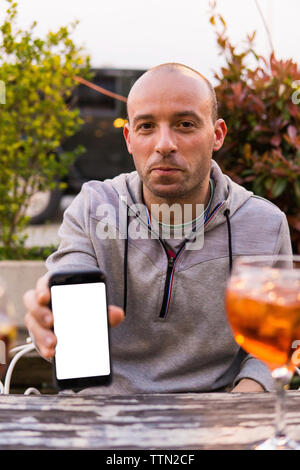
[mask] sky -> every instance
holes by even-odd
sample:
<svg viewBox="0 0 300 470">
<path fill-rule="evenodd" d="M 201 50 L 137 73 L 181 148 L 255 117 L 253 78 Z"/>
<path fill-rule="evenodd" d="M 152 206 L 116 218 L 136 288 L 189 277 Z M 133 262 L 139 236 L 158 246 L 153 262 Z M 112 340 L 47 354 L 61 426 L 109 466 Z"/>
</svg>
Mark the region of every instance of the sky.
<svg viewBox="0 0 300 470">
<path fill-rule="evenodd" d="M 209 22 L 209 0 L 83 0 L 19 0 L 19 9 L 18 24 L 22 27 L 27 27 L 34 19 L 38 22 L 36 33 L 43 37 L 50 29 L 55 30 L 62 26 L 70 23 L 76 19 L 80 22 L 73 36 L 75 43 L 84 46 L 86 52 L 90 55 L 92 67 L 108 67 L 145 69 L 166 62 L 180 62 L 197 69 L 213 82 L 214 72 L 219 70 L 224 60 L 219 54 L 213 27 Z M 300 30 L 299 26 L 300 0 L 257 0 L 261 6 L 271 34 L 277 58 L 292 58 L 300 64 Z M 268 56 L 270 52 L 269 40 L 260 15 L 254 0 L 217 0 L 217 9 L 223 16 L 228 25 L 229 36 L 235 44 L 244 40 L 247 34 L 257 30 L 256 45 L 258 52 Z M 0 23 L 4 16 L 6 1 L 0 0 Z"/>
</svg>

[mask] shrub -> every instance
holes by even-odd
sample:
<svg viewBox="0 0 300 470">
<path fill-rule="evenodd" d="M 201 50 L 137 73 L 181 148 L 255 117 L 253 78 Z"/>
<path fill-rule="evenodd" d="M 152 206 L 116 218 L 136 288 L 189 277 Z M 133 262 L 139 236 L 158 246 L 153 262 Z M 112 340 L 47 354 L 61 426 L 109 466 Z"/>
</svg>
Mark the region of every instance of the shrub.
<svg viewBox="0 0 300 470">
<path fill-rule="evenodd" d="M 294 252 L 300 252 L 300 111 L 297 105 L 298 91 L 294 89 L 300 77 L 298 65 L 291 59 L 285 60 L 278 60 L 273 52 L 267 57 L 260 56 L 255 50 L 255 32 L 247 37 L 242 50 L 232 44 L 228 36 L 226 21 L 217 11 L 213 2 L 210 21 L 215 29 L 219 48 L 225 60 L 225 64 L 215 76 L 217 83 L 215 89 L 219 105 L 219 116 L 224 119 L 228 127 L 228 133 L 223 148 L 214 156 L 225 172 L 235 181 L 251 190 L 256 194 L 265 197 L 275 203 L 287 216 L 290 227 Z M 251 59 L 255 66 L 250 67 Z"/>
<path fill-rule="evenodd" d="M 34 261 L 41 260 L 46 260 L 53 252 L 57 250 L 57 246 L 53 245 L 46 246 L 40 247 L 42 246 L 25 247 L 20 245 L 20 246 L 13 248 L 6 248 L 0 245 L 0 261 L 5 260 L 36 260 Z"/>
<path fill-rule="evenodd" d="M 62 152 L 58 150 L 62 142 L 77 131 L 82 123 L 77 109 L 72 109 L 68 102 L 76 83 L 72 77 L 77 74 L 89 79 L 89 58 L 82 55 L 81 48 L 76 47 L 70 37 L 77 23 L 67 27 L 62 27 L 56 32 L 49 32 L 44 40 L 35 36 L 36 22 L 25 32 L 16 27 L 17 3 L 12 0 L 7 0 L 8 6 L 5 19 L 0 28 L 0 79 L 5 85 L 6 92 L 5 103 L 0 105 L 0 244 L 8 254 L 9 250 L 16 250 L 24 245 L 25 236 L 21 234 L 24 228 L 29 222 L 26 212 L 31 196 L 36 192 L 55 188 L 57 180 L 67 172 L 70 165 L 83 149 L 79 147 L 70 152 Z"/>
</svg>

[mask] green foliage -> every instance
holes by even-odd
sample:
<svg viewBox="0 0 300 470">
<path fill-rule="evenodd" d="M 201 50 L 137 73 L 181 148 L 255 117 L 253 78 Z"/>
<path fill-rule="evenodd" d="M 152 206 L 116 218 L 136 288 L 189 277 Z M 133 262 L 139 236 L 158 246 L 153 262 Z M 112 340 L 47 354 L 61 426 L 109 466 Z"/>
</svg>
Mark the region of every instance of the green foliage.
<svg viewBox="0 0 300 470">
<path fill-rule="evenodd" d="M 57 246 L 52 245 L 43 247 L 38 246 L 30 247 L 26 247 L 21 243 L 16 247 L 8 247 L 0 246 L 0 261 L 3 260 L 46 260 L 53 252 L 57 250 Z"/>
<path fill-rule="evenodd" d="M 300 252 L 300 110 L 294 98 L 298 98 L 299 92 L 295 88 L 299 85 L 300 73 L 298 66 L 290 59 L 285 61 L 276 59 L 273 52 L 267 58 L 256 53 L 254 43 L 255 33 L 248 35 L 242 50 L 232 44 L 227 34 L 227 26 L 223 17 L 216 12 L 216 2 L 213 1 L 210 21 L 215 29 L 220 52 L 225 59 L 225 63 L 220 72 L 215 74 L 217 85 L 215 89 L 219 106 L 219 115 L 226 121 L 228 132 L 223 148 L 214 156 L 224 170 L 232 179 L 258 194 L 271 200 L 284 211 L 288 218 L 295 252 Z M 251 60 L 254 66 L 250 67 Z"/>
<path fill-rule="evenodd" d="M 72 77 L 78 75 L 90 79 L 89 58 L 84 56 L 81 49 L 75 46 L 70 36 L 76 26 L 76 23 L 68 27 L 62 27 L 56 32 L 49 32 L 44 40 L 35 36 L 36 23 L 32 24 L 28 31 L 19 30 L 16 24 L 17 2 L 7 0 L 8 6 L 5 19 L 0 28 L 0 79 L 5 83 L 6 93 L 6 103 L 0 106 L 0 244 L 5 248 L 17 248 L 25 240 L 20 233 L 29 222 L 26 212 L 30 198 L 35 192 L 54 188 L 58 179 L 64 175 L 74 160 L 83 150 L 81 146 L 70 152 L 58 151 L 62 142 L 79 130 L 82 123 L 78 109 L 73 109 L 67 102 L 77 84 Z"/>
</svg>

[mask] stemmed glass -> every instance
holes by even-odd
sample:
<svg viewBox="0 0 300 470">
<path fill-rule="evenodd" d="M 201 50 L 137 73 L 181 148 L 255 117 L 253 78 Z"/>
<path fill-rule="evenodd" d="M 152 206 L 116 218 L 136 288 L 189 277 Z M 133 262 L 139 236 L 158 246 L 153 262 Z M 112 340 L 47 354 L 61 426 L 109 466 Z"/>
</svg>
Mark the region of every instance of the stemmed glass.
<svg viewBox="0 0 300 470">
<path fill-rule="evenodd" d="M 289 383 L 299 362 L 300 324 L 300 256 L 293 255 L 243 256 L 236 259 L 227 285 L 225 298 L 227 315 L 236 341 L 244 350 L 266 363 L 270 369 L 274 381 L 276 393 L 276 407 L 275 430 L 274 435 L 254 448 L 263 450 L 290 449 L 300 449 L 300 444 L 290 439 L 286 434 L 284 417 L 285 385 Z"/>
</svg>

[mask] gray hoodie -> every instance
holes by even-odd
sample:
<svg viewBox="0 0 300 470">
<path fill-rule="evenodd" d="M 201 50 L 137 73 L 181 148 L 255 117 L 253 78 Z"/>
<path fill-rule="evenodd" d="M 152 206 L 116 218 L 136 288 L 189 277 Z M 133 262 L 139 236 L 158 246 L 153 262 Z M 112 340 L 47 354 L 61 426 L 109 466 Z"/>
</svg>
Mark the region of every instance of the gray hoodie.
<svg viewBox="0 0 300 470">
<path fill-rule="evenodd" d="M 126 235 L 127 227 L 134 222 L 150 234 L 142 206 L 127 210 L 134 204 L 142 204 L 142 184 L 137 172 L 122 174 L 111 180 L 84 183 L 80 192 L 65 212 L 59 234 L 61 241 L 58 250 L 47 259 L 46 266 L 49 271 L 58 271 L 64 269 L 82 269 L 99 268 L 106 274 L 109 303 L 126 308 L 126 317 L 122 324 L 111 330 L 111 350 L 113 373 L 113 383 L 107 387 L 99 387 L 98 392 L 114 394 L 204 392 L 221 391 L 233 386 L 242 378 L 254 379 L 267 390 L 273 389 L 273 383 L 269 370 L 263 363 L 248 355 L 236 344 L 227 321 L 224 306 L 224 293 L 232 259 L 239 255 L 264 254 L 288 254 L 292 252 L 288 225 L 284 213 L 273 204 L 238 185 L 222 172 L 216 162 L 212 160 L 211 173 L 215 183 L 215 190 L 209 216 L 205 223 L 203 247 L 198 249 L 182 248 L 173 261 L 169 262 L 166 247 L 157 237 L 139 238 L 129 229 L 129 240 Z"/>
</svg>

